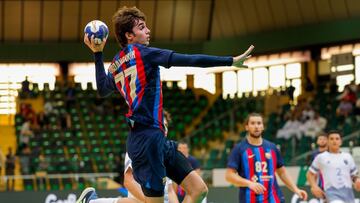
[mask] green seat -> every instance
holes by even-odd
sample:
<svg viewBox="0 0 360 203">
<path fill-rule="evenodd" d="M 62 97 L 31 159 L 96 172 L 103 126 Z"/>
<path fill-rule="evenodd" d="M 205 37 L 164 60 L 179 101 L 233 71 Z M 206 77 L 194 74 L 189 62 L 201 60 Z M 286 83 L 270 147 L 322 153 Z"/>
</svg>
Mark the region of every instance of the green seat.
<svg viewBox="0 0 360 203">
<path fill-rule="evenodd" d="M 81 131 L 77 131 L 76 133 L 76 137 L 82 139 L 83 137 L 83 133 Z"/>
<path fill-rule="evenodd" d="M 80 140 L 79 143 L 80 147 L 84 148 L 86 145 L 86 144 L 85 140 Z"/>
<path fill-rule="evenodd" d="M 76 153 L 76 148 L 68 148 L 69 155 L 70 154 L 76 154 L 77 152 Z"/>
<path fill-rule="evenodd" d="M 80 150 L 81 154 L 85 154 L 90 152 L 89 151 L 87 147 L 84 147 L 80 148 Z"/>
<path fill-rule="evenodd" d="M 64 190 L 72 190 L 73 188 L 72 189 L 72 184 L 70 183 L 65 183 L 64 186 Z"/>
<path fill-rule="evenodd" d="M 26 184 L 25 186 L 25 190 L 29 191 L 33 191 L 34 189 L 32 184 Z"/>
</svg>

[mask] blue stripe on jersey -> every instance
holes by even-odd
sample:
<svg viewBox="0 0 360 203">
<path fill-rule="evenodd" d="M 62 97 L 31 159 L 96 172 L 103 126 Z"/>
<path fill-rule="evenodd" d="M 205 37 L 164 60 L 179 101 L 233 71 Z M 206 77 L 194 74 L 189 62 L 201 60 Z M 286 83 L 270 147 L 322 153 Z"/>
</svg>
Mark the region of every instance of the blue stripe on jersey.
<svg viewBox="0 0 360 203">
<path fill-rule="evenodd" d="M 123 91 L 125 94 L 124 93 L 125 100 L 129 106 L 127 91 L 126 86 L 126 81 L 125 83 L 126 79 L 124 76 L 124 84 L 120 84 L 123 86 Z M 119 74 L 123 74 L 125 73 L 121 73 Z"/>
<path fill-rule="evenodd" d="M 138 94 L 141 89 L 141 86 L 140 81 L 137 75 L 136 78 L 136 89 L 135 91 L 137 96 L 135 98 L 132 104 L 133 105 L 133 109 L 137 109 L 135 108 L 137 107 L 139 103 L 138 102 L 138 98 L 139 100 Z"/>
<path fill-rule="evenodd" d="M 258 146 L 257 148 L 252 149 L 252 150 L 255 155 L 255 171 L 256 175 L 258 178 L 258 182 L 263 185 L 264 185 L 263 181 L 261 179 L 263 167 L 260 153 Z M 264 198 L 264 195 L 262 194 L 258 195 L 256 195 L 256 201 L 259 202 L 263 202 Z M 260 164 L 260 170 L 257 170 L 259 166 Z"/>
<path fill-rule="evenodd" d="M 275 174 L 273 172 L 274 168 L 273 170 L 273 157 L 271 156 L 268 160 L 267 158 L 268 172 L 269 172 L 268 175 L 272 175 L 274 177 L 270 179 L 269 184 L 268 190 L 270 191 L 268 191 L 269 197 L 269 203 L 275 203 L 275 198 L 273 194 L 273 186 L 275 178 Z M 266 153 L 272 154 L 270 149 L 266 149 Z"/>
<path fill-rule="evenodd" d="M 159 108 L 160 100 L 160 84 L 161 86 L 160 82 L 159 69 L 156 71 L 156 76 L 154 77 L 159 79 L 156 82 L 156 88 L 157 86 L 155 94 L 156 95 L 155 98 L 153 114 L 153 117 L 155 122 L 158 121 Z"/>
<path fill-rule="evenodd" d="M 245 150 L 246 151 L 242 152 L 242 160 L 244 172 L 245 179 L 251 180 L 250 179 L 250 174 L 249 163 L 247 151 Z M 246 190 L 245 194 L 245 198 L 242 198 L 246 200 L 246 203 L 250 203 L 250 190 L 248 187 L 244 189 Z"/>
</svg>

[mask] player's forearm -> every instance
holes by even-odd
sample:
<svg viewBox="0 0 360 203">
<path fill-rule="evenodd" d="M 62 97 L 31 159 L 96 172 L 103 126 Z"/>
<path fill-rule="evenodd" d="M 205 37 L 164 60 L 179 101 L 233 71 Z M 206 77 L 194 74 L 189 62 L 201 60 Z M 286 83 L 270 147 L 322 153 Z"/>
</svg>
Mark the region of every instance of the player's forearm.
<svg viewBox="0 0 360 203">
<path fill-rule="evenodd" d="M 101 97 L 105 97 L 111 94 L 115 89 L 113 81 L 108 77 L 107 76 L 105 72 L 104 67 L 102 56 L 102 52 L 96 52 L 95 54 L 94 52 L 95 63 L 96 81 L 98 92 Z"/>
<path fill-rule="evenodd" d="M 170 58 L 169 61 L 169 65 L 172 66 L 184 66 L 205 67 L 226 66 L 231 66 L 233 62 L 233 57 L 222 57 L 218 56 L 202 55 L 198 54 L 192 55 L 181 54 L 177 53 L 173 53 Z"/>
<path fill-rule="evenodd" d="M 280 178 L 286 186 L 289 189 L 293 192 L 297 192 L 295 191 L 299 189 L 298 188 L 292 180 L 285 170 L 284 168 L 279 174 L 278 172 L 278 174 Z"/>
<path fill-rule="evenodd" d="M 227 171 L 225 175 L 225 177 L 226 181 L 227 181 L 235 186 L 240 187 L 248 187 L 251 183 L 252 182 L 248 180 L 244 178 L 243 178 L 236 173 L 229 171 Z"/>
<path fill-rule="evenodd" d="M 309 171 L 308 171 L 306 175 L 308 183 L 309 183 L 310 187 L 312 187 L 316 185 L 317 185 L 316 180 L 316 175 Z"/>
</svg>

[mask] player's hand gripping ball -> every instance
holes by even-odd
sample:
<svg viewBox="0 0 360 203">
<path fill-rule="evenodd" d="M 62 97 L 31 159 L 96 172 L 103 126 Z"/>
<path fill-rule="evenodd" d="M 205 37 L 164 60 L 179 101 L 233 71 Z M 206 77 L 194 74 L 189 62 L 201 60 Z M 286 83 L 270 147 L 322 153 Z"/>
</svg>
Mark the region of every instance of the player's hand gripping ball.
<svg viewBox="0 0 360 203">
<path fill-rule="evenodd" d="M 107 38 L 109 34 L 109 31 L 107 26 L 104 22 L 97 20 L 93 20 L 86 25 L 84 29 L 84 33 L 88 34 L 89 40 L 91 40 L 91 37 L 94 36 L 94 40 L 95 44 L 101 44 L 104 38 Z"/>
</svg>

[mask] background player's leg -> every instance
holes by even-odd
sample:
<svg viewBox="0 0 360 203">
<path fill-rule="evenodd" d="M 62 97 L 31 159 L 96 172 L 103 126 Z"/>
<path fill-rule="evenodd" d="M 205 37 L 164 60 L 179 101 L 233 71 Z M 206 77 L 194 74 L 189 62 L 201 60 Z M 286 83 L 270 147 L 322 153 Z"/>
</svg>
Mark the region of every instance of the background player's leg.
<svg viewBox="0 0 360 203">
<path fill-rule="evenodd" d="M 193 171 L 189 173 L 182 182 L 181 185 L 184 189 L 186 191 L 186 195 L 183 201 L 183 203 L 201 203 L 202 200 L 206 197 L 208 190 L 207 186 L 206 185 L 200 176 L 194 171 Z"/>
</svg>

